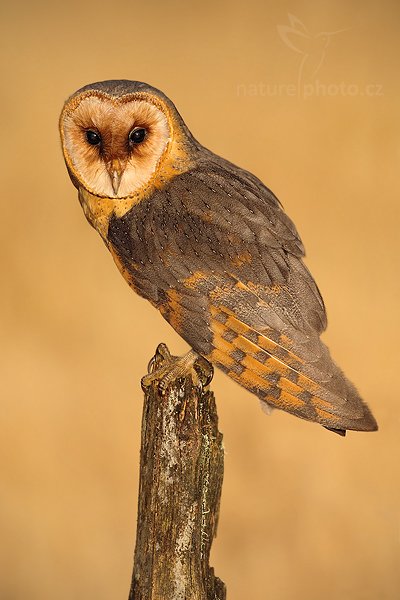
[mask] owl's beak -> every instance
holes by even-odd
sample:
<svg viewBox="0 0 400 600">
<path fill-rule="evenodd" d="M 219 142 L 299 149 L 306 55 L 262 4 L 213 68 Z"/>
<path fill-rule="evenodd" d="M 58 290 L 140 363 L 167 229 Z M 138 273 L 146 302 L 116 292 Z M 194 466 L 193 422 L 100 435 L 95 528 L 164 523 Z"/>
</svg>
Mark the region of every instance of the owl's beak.
<svg viewBox="0 0 400 600">
<path fill-rule="evenodd" d="M 125 165 L 119 159 L 115 159 L 108 165 L 107 170 L 110 177 L 113 190 L 115 195 L 117 195 L 121 180 L 123 174 L 125 169 Z"/>
</svg>

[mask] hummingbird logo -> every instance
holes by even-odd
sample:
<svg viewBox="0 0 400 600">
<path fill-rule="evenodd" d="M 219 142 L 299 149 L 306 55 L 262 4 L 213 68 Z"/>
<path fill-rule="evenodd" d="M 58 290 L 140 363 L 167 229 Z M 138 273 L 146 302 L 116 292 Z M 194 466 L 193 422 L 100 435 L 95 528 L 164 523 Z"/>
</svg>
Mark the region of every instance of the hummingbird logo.
<svg viewBox="0 0 400 600">
<path fill-rule="evenodd" d="M 291 49 L 302 56 L 299 68 L 298 81 L 298 89 L 300 90 L 301 83 L 306 80 L 313 80 L 321 68 L 324 62 L 327 50 L 334 36 L 338 34 L 349 30 L 349 28 L 330 32 L 321 32 L 317 34 L 311 34 L 302 21 L 292 14 L 288 14 L 289 21 L 289 25 L 278 25 L 278 32 L 283 42 Z"/>
</svg>

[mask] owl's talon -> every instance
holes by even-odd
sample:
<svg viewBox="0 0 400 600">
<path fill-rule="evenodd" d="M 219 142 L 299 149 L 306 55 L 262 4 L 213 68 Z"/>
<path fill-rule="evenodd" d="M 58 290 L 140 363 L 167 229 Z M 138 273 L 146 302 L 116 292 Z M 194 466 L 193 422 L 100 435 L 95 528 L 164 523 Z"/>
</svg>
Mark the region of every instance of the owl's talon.
<svg viewBox="0 0 400 600">
<path fill-rule="evenodd" d="M 150 360 L 148 364 L 147 369 L 148 374 L 150 374 L 154 371 L 156 360 L 156 356 L 153 356 Z"/>
<path fill-rule="evenodd" d="M 170 361 L 174 358 L 173 357 L 165 343 L 161 343 L 157 346 L 156 353 L 155 357 L 160 357 L 165 361 Z"/>
<path fill-rule="evenodd" d="M 173 358 L 165 343 L 160 343 L 157 348 L 154 356 L 150 360 L 147 367 L 148 375 L 158 370 L 159 365 L 166 361 L 171 362 Z"/>
<path fill-rule="evenodd" d="M 213 366 L 208 360 L 201 356 L 197 360 L 194 365 L 194 369 L 197 374 L 199 380 L 200 388 L 201 386 L 201 391 L 208 386 L 211 382 L 214 374 L 214 370 Z"/>
<path fill-rule="evenodd" d="M 146 393 L 148 386 L 149 388 L 152 382 L 153 381 L 148 380 L 148 375 L 141 377 L 141 387 L 144 393 L 145 391 Z M 151 373 L 148 374 L 151 375 Z M 149 364 L 150 366 L 150 363 Z"/>
<path fill-rule="evenodd" d="M 173 381 L 187 377 L 190 373 L 194 386 L 198 387 L 201 391 L 211 381 L 212 375 L 212 367 L 207 361 L 192 350 L 182 357 L 172 356 L 165 344 L 160 344 L 157 349 L 155 355 L 150 361 L 148 369 L 148 374 L 143 377 L 141 381 L 142 388 L 144 391 L 154 383 L 157 382 L 160 393 L 164 395 L 168 387 Z"/>
</svg>

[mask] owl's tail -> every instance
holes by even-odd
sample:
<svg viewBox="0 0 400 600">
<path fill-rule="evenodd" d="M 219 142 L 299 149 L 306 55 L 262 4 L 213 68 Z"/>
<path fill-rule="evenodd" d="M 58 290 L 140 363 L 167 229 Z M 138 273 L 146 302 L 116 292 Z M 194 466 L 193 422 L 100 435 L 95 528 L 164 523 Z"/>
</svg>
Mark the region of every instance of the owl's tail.
<svg viewBox="0 0 400 600">
<path fill-rule="evenodd" d="M 271 329 L 261 333 L 245 324 L 227 309 L 218 308 L 212 312 L 213 350 L 207 358 L 241 385 L 272 407 L 284 410 L 294 415 L 307 420 L 317 422 L 331 430 L 344 435 L 346 430 L 371 431 L 377 430 L 377 424 L 369 408 L 359 395 L 356 389 L 332 360 L 326 347 L 317 336 L 307 345 L 301 346 L 298 341 Z"/>
</svg>

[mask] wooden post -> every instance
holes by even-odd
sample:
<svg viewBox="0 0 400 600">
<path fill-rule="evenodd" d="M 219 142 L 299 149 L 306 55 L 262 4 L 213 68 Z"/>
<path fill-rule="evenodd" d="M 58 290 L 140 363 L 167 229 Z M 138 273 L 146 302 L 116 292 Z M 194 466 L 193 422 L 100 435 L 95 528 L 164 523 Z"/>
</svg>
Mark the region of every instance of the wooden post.
<svg viewBox="0 0 400 600">
<path fill-rule="evenodd" d="M 211 392 L 195 385 L 191 376 L 173 381 L 163 393 L 156 382 L 145 390 L 142 424 L 137 532 L 133 574 L 129 600 L 226 600 L 226 591 L 224 583 L 216 577 L 209 563 L 210 549 L 217 527 L 223 476 L 223 457 L 222 436 L 218 429 L 218 421 L 214 397 Z M 157 367 L 163 364 L 162 355 L 157 351 L 153 361 Z"/>
</svg>

